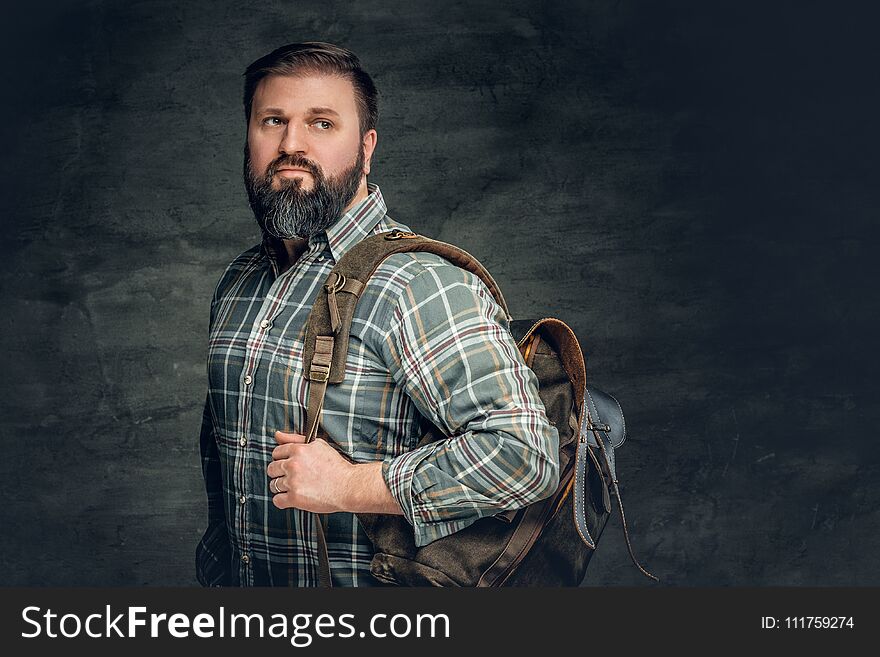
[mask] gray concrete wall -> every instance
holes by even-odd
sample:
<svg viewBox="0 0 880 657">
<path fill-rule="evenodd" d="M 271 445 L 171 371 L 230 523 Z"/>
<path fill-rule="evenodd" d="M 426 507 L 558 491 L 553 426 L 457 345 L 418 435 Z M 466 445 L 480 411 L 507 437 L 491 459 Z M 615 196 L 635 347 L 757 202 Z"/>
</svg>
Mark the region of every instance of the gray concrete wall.
<svg viewBox="0 0 880 657">
<path fill-rule="evenodd" d="M 313 39 L 335 41 L 358 52 L 383 94 L 375 174 L 394 216 L 432 237 L 453 241 L 481 258 L 503 287 L 516 317 L 557 315 L 570 323 L 583 341 L 593 382 L 617 395 L 627 413 L 629 437 L 618 463 L 636 553 L 668 585 L 880 585 L 876 349 L 878 88 L 873 21 L 798 4 L 746 9 L 740 3 L 506 2 L 311 2 L 95 1 L 24 5 L 8 15 L 2 28 L 0 315 L 3 367 L 0 383 L 0 523 L 0 585 L 193 585 L 193 549 L 206 520 L 196 441 L 205 384 L 207 302 L 225 263 L 258 239 L 241 182 L 241 72 L 250 61 L 283 43 Z M 646 584 L 628 561 L 617 519 L 611 522 L 586 580 L 587 585 Z"/>
</svg>

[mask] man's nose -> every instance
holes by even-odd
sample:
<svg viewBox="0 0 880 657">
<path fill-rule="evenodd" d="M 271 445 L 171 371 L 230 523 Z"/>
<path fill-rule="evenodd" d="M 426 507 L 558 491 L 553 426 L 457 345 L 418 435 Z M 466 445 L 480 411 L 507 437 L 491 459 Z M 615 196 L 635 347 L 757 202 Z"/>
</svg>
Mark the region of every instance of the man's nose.
<svg viewBox="0 0 880 657">
<path fill-rule="evenodd" d="M 307 131 L 305 126 L 297 126 L 292 122 L 288 122 L 282 139 L 279 145 L 279 153 L 284 154 L 302 153 L 304 154 L 308 152 L 308 146 Z"/>
</svg>

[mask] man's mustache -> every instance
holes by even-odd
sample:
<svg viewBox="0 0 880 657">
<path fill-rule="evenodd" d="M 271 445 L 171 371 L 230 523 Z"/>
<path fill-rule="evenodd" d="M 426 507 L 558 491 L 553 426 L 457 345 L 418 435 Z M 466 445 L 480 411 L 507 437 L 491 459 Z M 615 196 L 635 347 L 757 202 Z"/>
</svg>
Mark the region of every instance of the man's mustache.
<svg viewBox="0 0 880 657">
<path fill-rule="evenodd" d="M 321 177 L 321 169 L 317 164 L 300 155 L 288 155 L 280 157 L 270 164 L 267 171 L 267 176 L 270 178 L 276 174 L 280 168 L 298 168 L 306 170 L 316 178 Z"/>
</svg>

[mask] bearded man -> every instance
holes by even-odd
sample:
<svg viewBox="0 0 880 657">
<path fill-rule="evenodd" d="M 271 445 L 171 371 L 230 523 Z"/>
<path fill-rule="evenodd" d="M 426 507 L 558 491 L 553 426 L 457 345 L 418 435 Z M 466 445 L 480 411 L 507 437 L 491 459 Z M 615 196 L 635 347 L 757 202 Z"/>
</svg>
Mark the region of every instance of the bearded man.
<svg viewBox="0 0 880 657">
<path fill-rule="evenodd" d="M 284 46 L 250 64 L 245 73 L 244 105 L 247 128 L 243 174 L 250 204 L 263 235 L 262 243 L 237 256 L 220 278 L 211 303 L 208 360 L 208 390 L 199 442 L 208 502 L 208 526 L 196 550 L 197 577 L 202 585 L 318 586 L 320 557 L 325 547 L 333 586 L 379 586 L 369 571 L 373 550 L 354 513 L 402 514 L 412 526 L 417 546 L 460 530 L 485 516 L 521 507 L 553 494 L 558 484 L 558 435 L 546 418 L 534 375 L 525 365 L 508 330 L 506 316 L 480 279 L 434 254 L 400 253 L 386 259 L 364 288 L 352 322 L 344 382 L 328 388 L 321 417 L 322 429 L 334 444 L 302 437 L 309 385 L 302 364 L 306 320 L 319 289 L 343 254 L 366 236 L 409 227 L 390 218 L 379 187 L 366 183 L 377 142 L 377 91 L 354 54 L 331 44 L 312 42 Z M 449 439 L 415 448 L 428 422 L 440 427 Z M 317 523 L 321 522 L 326 543 L 321 547 Z"/>
</svg>

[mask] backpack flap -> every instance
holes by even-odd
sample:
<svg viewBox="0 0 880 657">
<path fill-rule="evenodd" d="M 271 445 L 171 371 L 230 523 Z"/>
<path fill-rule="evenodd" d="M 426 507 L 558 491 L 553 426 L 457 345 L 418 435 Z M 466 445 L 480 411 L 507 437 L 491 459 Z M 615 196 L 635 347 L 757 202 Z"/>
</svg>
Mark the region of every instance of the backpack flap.
<svg viewBox="0 0 880 657">
<path fill-rule="evenodd" d="M 630 541 L 615 468 L 614 449 L 623 444 L 626 436 L 625 421 L 621 406 L 614 397 L 598 389 L 587 386 L 585 390 L 580 437 L 577 449 L 576 477 L 574 496 L 575 523 L 584 543 L 593 549 L 595 544 L 587 528 L 586 501 L 585 485 L 589 458 L 605 478 L 606 490 L 614 494 L 620 514 L 622 527 L 628 551 L 634 565 L 646 576 L 658 582 L 658 578 L 643 568 L 636 558 Z M 610 501 L 606 497 L 603 502 L 610 512 Z"/>
<path fill-rule="evenodd" d="M 625 440 L 626 432 L 625 420 L 619 402 L 612 396 L 593 387 L 587 386 L 584 398 L 584 409 L 582 414 L 581 441 L 597 449 L 604 455 L 612 481 L 617 481 L 614 453 L 614 449 L 622 445 Z M 598 444 L 601 439 L 602 445 Z"/>
<path fill-rule="evenodd" d="M 610 491 L 616 489 L 616 475 L 614 463 L 614 447 L 623 443 L 625 431 L 625 424 L 620 406 L 613 397 L 595 388 L 585 386 L 581 418 L 581 424 L 576 454 L 574 497 L 575 524 L 583 542 L 591 549 L 595 549 L 595 541 L 591 535 L 588 527 L 587 504 L 587 486 L 589 462 L 593 463 L 603 482 L 601 486 L 601 503 L 606 513 L 611 511 Z"/>
</svg>

